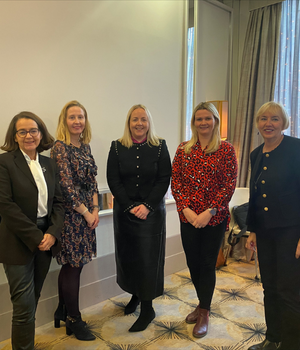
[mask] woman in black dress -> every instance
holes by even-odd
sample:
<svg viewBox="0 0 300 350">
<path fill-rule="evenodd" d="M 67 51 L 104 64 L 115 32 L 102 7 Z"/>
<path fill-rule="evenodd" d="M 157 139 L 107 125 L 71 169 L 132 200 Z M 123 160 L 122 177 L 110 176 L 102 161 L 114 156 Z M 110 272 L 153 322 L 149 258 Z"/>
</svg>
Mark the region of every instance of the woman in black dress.
<svg viewBox="0 0 300 350">
<path fill-rule="evenodd" d="M 151 115 L 148 109 L 141 104 L 132 106 L 128 113 L 123 137 L 118 140 L 112 142 L 108 159 L 107 170 L 107 178 L 110 189 L 114 197 L 114 221 L 115 249 L 117 269 L 117 282 L 121 288 L 133 296 L 125 308 L 125 314 L 133 313 L 141 300 L 141 312 L 139 318 L 128 331 L 133 332 L 143 331 L 156 316 L 152 304 L 152 300 L 163 294 L 165 246 L 165 213 L 164 196 L 169 186 L 171 171 L 171 164 L 168 150 L 165 141 L 156 136 Z"/>
</svg>

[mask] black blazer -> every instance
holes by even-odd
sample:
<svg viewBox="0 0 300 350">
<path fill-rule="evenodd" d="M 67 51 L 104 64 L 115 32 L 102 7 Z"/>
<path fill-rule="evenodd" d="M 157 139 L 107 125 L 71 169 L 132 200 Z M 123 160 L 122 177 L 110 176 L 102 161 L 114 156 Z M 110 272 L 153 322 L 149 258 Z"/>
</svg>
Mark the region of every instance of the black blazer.
<svg viewBox="0 0 300 350">
<path fill-rule="evenodd" d="M 18 150 L 6 153 L 0 155 L 0 214 L 1 218 L 0 229 L 0 262 L 13 265 L 22 264 L 27 264 L 30 260 L 35 252 L 43 237 L 42 231 L 38 229 L 36 224 L 38 205 L 38 190 L 30 169 L 22 152 Z M 44 174 L 48 190 L 48 209 L 49 227 L 46 232 L 51 234 L 57 239 L 55 244 L 51 249 L 54 257 L 60 248 L 59 242 L 64 218 L 64 212 L 62 199 L 60 190 L 59 179 L 55 163 L 52 159 L 39 154 L 39 162 L 44 170 Z"/>
<path fill-rule="evenodd" d="M 267 155 L 262 153 L 263 144 L 256 148 L 250 155 L 251 167 L 250 192 L 249 208 L 247 220 L 248 231 L 256 232 L 257 228 L 255 217 L 256 213 L 255 203 L 257 194 L 255 190 L 255 181 L 266 181 L 263 185 L 263 192 L 266 196 L 262 199 L 264 207 L 268 209 L 263 212 L 264 222 L 264 228 L 268 229 L 280 227 L 300 226 L 300 139 L 288 136 L 284 136 L 283 140 L 279 146 Z M 262 164 L 263 158 L 267 169 L 263 171 Z"/>
</svg>

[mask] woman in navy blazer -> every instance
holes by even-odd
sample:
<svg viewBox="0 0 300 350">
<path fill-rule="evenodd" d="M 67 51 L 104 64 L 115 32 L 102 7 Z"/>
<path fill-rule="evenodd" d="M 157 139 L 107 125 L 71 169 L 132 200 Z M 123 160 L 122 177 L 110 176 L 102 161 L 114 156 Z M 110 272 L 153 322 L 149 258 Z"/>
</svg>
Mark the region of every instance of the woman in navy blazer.
<svg viewBox="0 0 300 350">
<path fill-rule="evenodd" d="M 257 350 L 261 349 L 268 350 L 278 349 L 283 350 L 296 350 L 300 349 L 300 216 L 300 139 L 283 135 L 283 131 L 289 127 L 289 117 L 283 106 L 275 102 L 268 102 L 261 107 L 257 113 L 256 120 L 257 127 L 265 142 L 250 154 L 251 165 L 250 198 L 247 222 L 250 233 L 246 246 L 249 249 L 255 250 L 257 245 L 261 276 L 264 290 L 264 299 L 265 315 L 267 328 L 265 340 L 261 343 L 251 346 L 248 350 Z"/>
<path fill-rule="evenodd" d="M 51 252 L 54 257 L 59 250 L 59 242 L 63 221 L 64 212 L 60 190 L 59 179 L 53 159 L 37 154 L 50 148 L 54 141 L 42 120 L 31 112 L 21 112 L 12 119 L 7 132 L 4 145 L 0 148 L 8 152 L 0 155 L 0 261 L 3 265 L 8 280 L 13 307 L 12 328 L 12 350 L 34 350 L 35 314 L 36 308 L 40 293 L 51 262 Z"/>
</svg>

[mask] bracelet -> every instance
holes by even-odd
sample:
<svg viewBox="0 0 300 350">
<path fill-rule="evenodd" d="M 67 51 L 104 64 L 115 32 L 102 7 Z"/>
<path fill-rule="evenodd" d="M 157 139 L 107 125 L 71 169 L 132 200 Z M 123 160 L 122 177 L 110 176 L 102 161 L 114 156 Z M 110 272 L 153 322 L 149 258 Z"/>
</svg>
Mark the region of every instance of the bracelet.
<svg viewBox="0 0 300 350">
<path fill-rule="evenodd" d="M 87 211 L 88 213 L 88 208 L 86 208 L 81 214 L 83 216 Z"/>
<path fill-rule="evenodd" d="M 96 208 L 100 209 L 100 206 L 98 205 L 93 205 L 94 208 Z"/>
</svg>

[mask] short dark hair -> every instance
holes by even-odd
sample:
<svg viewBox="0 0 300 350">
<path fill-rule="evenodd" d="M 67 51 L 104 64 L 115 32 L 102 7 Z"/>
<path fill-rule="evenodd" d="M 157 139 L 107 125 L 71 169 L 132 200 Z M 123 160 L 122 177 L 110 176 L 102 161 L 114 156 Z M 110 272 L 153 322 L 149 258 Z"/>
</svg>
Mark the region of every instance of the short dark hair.
<svg viewBox="0 0 300 350">
<path fill-rule="evenodd" d="M 49 149 L 53 146 L 55 140 L 53 136 L 49 133 L 45 124 L 38 116 L 33 113 L 26 111 L 24 111 L 14 116 L 9 125 L 5 138 L 5 142 L 0 148 L 5 151 L 9 152 L 17 150 L 19 147 L 18 143 L 15 141 L 16 129 L 16 123 L 21 119 L 31 119 L 37 123 L 38 128 L 42 135 L 42 138 L 37 148 L 37 152 L 39 153 Z"/>
</svg>

